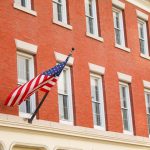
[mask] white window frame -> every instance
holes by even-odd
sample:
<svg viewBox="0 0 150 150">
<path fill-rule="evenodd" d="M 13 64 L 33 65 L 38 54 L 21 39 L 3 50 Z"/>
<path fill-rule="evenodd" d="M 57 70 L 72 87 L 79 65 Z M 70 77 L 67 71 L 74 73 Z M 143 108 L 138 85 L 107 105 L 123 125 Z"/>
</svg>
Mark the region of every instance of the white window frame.
<svg viewBox="0 0 150 150">
<path fill-rule="evenodd" d="M 30 59 L 30 63 L 29 61 L 30 65 L 28 66 L 31 68 L 29 68 L 31 72 L 30 75 L 30 79 L 29 80 L 33 78 L 34 78 L 34 59 L 32 55 L 26 54 L 21 52 L 17 52 L 17 60 L 19 56 L 21 57 L 25 57 Z M 31 111 L 33 112 L 34 111 L 36 106 L 34 105 L 36 105 L 35 94 L 33 94 L 30 98 L 31 101 L 33 101 L 29 104 L 31 104 Z M 19 109 L 19 116 L 25 118 L 30 118 L 32 114 L 30 113 L 21 112 Z M 27 82 L 28 81 L 26 81 L 19 79 L 19 76 L 18 78 L 18 85 L 21 85 Z M 17 70 L 18 72 L 18 67 Z"/>
<path fill-rule="evenodd" d="M 113 17 L 114 27 L 115 41 L 116 45 L 118 45 L 124 47 L 125 47 L 125 32 L 124 34 L 125 30 L 124 31 L 123 17 L 122 10 L 117 8 L 113 7 Z M 119 24 L 120 28 L 116 28 L 115 26 L 114 13 L 118 13 L 119 15 Z M 116 34 L 115 29 L 121 30 L 120 31 L 120 43 L 121 41 L 120 45 L 118 42 L 117 44 L 116 38 Z"/>
<path fill-rule="evenodd" d="M 148 113 L 147 108 L 148 107 L 147 94 L 149 94 L 150 96 L 150 89 L 144 89 L 145 102 L 146 106 L 146 115 L 150 115 L 150 113 Z M 147 119 L 147 123 L 149 136 L 150 138 L 150 131 L 149 133 L 150 127 L 148 124 L 148 117 Z"/>
<path fill-rule="evenodd" d="M 73 125 L 73 110 L 72 95 L 72 91 L 71 76 L 71 71 L 69 66 L 65 66 L 64 70 L 65 70 L 68 72 L 66 73 L 67 77 L 67 83 L 68 97 L 68 105 L 69 109 L 68 113 L 69 117 L 68 120 L 62 119 L 60 117 L 60 107 L 59 98 L 59 94 L 63 94 L 65 93 L 61 93 L 59 90 L 59 86 L 58 89 L 58 97 L 59 111 L 59 122 L 64 124 Z M 58 87 L 59 85 L 59 78 L 58 80 Z"/>
<path fill-rule="evenodd" d="M 147 29 L 147 25 L 146 21 L 143 20 L 138 18 L 138 27 L 139 41 L 141 40 L 140 39 L 144 41 L 144 53 L 141 52 L 141 48 L 140 46 L 140 51 L 141 55 L 144 55 L 149 57 L 149 53 L 148 42 Z M 141 23 L 143 26 L 144 34 L 143 32 L 144 36 L 143 38 L 141 38 L 140 35 L 139 27 Z M 138 43 L 140 44 L 140 42 Z"/>
<path fill-rule="evenodd" d="M 93 16 L 90 16 L 88 13 L 89 10 L 88 5 L 88 1 L 90 0 L 85 0 L 85 11 L 86 21 L 87 35 L 90 35 L 88 36 L 92 35 L 91 36 L 94 35 L 96 36 L 94 37 L 99 37 L 98 25 L 97 14 L 97 6 L 96 5 L 97 1 L 95 0 L 91 0 L 92 2 L 92 9 L 93 11 L 92 12 Z M 93 19 L 93 33 L 90 32 L 89 18 Z M 102 40 L 103 42 L 103 39 Z"/>
<path fill-rule="evenodd" d="M 133 124 L 132 119 L 131 104 L 130 95 L 129 88 L 129 84 L 123 82 L 119 82 L 119 87 L 120 99 L 121 109 L 122 119 L 123 129 L 123 133 L 131 135 L 133 135 Z M 122 107 L 121 93 L 122 92 L 121 89 L 122 86 L 126 88 L 126 94 L 127 102 L 128 116 L 128 122 L 129 130 L 125 130 L 124 128 L 123 115 L 122 109 L 124 109 L 123 105 Z"/>
<path fill-rule="evenodd" d="M 14 2 L 13 7 L 17 9 L 25 12 L 34 16 L 37 16 L 37 12 L 33 10 L 32 9 L 32 2 L 31 1 L 33 0 L 25 0 L 26 2 L 26 6 L 22 6 L 21 1 L 22 0 L 14 0 Z"/>
<path fill-rule="evenodd" d="M 94 117 L 93 106 L 92 108 L 93 118 L 94 128 L 97 129 L 101 130 L 105 130 L 106 126 L 105 128 L 105 118 L 104 103 L 103 88 L 102 81 L 102 77 L 99 75 L 95 75 L 97 74 L 90 73 L 90 81 L 91 85 L 90 83 L 91 87 L 91 97 L 92 95 L 92 79 L 98 79 L 98 84 L 99 88 L 98 86 L 99 90 L 98 88 L 99 92 L 99 96 L 100 102 L 99 102 L 101 107 L 100 108 L 100 112 L 101 110 L 100 115 L 102 119 L 101 121 L 102 123 L 102 125 L 100 126 L 96 125 L 94 121 Z M 96 102 L 98 101 L 93 101 L 92 99 L 92 105 L 93 103 L 94 102 L 98 103 Z"/>
<path fill-rule="evenodd" d="M 68 19 L 67 12 L 67 7 L 66 0 L 60 0 L 63 2 L 58 2 L 58 0 L 52 0 L 53 6 L 53 19 L 55 22 L 59 22 L 63 23 L 67 25 L 68 21 L 66 20 Z M 58 20 L 58 12 L 55 6 L 55 5 L 59 5 L 57 4 L 61 5 L 62 19 L 62 21 Z"/>
</svg>

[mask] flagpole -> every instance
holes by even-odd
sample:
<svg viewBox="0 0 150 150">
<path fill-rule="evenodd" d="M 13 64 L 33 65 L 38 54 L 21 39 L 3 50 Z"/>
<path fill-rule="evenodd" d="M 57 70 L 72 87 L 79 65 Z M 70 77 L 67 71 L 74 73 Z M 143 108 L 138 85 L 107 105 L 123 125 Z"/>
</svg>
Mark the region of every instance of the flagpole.
<svg viewBox="0 0 150 150">
<path fill-rule="evenodd" d="M 30 119 L 28 119 L 28 123 L 32 123 L 33 120 L 39 110 L 47 96 L 49 92 L 45 93 L 45 94 L 39 104 L 36 109 L 32 115 Z M 68 60 L 70 56 L 71 57 L 73 52 L 75 49 L 73 47 L 69 54 L 67 58 Z"/>
<path fill-rule="evenodd" d="M 33 120 L 35 116 L 39 110 L 47 96 L 49 92 L 45 93 L 45 94 L 39 104 L 36 109 L 32 115 L 30 119 L 28 119 L 28 123 L 32 123 Z"/>
</svg>

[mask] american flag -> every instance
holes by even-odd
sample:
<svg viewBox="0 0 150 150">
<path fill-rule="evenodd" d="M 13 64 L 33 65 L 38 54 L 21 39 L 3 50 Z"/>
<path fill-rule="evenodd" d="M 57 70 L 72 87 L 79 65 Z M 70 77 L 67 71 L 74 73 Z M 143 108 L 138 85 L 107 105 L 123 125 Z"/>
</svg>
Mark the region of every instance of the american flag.
<svg viewBox="0 0 150 150">
<path fill-rule="evenodd" d="M 49 92 L 53 86 L 54 86 L 57 81 L 59 76 L 66 64 L 70 56 L 70 54 L 65 61 L 61 63 L 60 63 L 54 67 L 42 73 L 36 77 L 24 84 L 20 86 L 13 90 L 7 98 L 4 104 L 5 105 L 10 106 L 19 105 L 24 101 L 30 96 L 38 90 L 40 89 L 40 90 L 45 92 Z"/>
</svg>

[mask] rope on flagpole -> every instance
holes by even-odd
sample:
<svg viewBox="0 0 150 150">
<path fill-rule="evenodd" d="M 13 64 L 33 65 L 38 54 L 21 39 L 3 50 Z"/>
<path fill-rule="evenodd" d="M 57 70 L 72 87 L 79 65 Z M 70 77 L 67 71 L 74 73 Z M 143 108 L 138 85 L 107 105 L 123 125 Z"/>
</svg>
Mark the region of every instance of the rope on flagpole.
<svg viewBox="0 0 150 150">
<path fill-rule="evenodd" d="M 37 107 L 32 115 L 30 119 L 28 119 L 28 123 L 32 123 L 33 120 L 39 110 L 47 96 L 48 96 L 49 92 L 45 93 L 45 94 Z M 68 58 L 72 56 L 72 54 L 75 49 L 76 48 L 72 48 L 68 56 Z"/>
</svg>

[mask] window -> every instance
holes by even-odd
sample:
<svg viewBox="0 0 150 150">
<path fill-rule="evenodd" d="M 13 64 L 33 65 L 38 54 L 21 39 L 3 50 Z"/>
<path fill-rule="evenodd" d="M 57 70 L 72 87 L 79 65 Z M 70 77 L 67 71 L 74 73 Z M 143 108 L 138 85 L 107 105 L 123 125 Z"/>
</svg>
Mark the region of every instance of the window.
<svg viewBox="0 0 150 150">
<path fill-rule="evenodd" d="M 18 85 L 21 85 L 32 79 L 34 76 L 34 63 L 33 56 L 18 52 L 17 55 L 17 63 L 18 79 Z M 35 95 L 33 95 L 29 97 L 28 100 L 24 101 L 19 107 L 19 112 L 20 116 L 24 116 L 29 117 L 31 113 L 35 110 Z"/>
<path fill-rule="evenodd" d="M 150 90 L 145 90 L 145 94 L 146 106 L 147 117 L 148 127 L 149 135 L 150 133 Z"/>
<path fill-rule="evenodd" d="M 32 9 L 31 2 L 31 0 L 15 0 L 15 4 L 16 3 L 21 6 L 29 9 Z"/>
<path fill-rule="evenodd" d="M 145 21 L 138 19 L 138 28 L 139 36 L 140 50 L 142 54 L 149 56 L 148 46 L 147 31 L 147 26 Z"/>
<path fill-rule="evenodd" d="M 121 107 L 122 113 L 122 117 L 123 123 L 124 133 L 131 133 L 133 132 L 132 121 L 131 107 L 130 102 L 129 86 L 129 85 L 125 83 L 121 83 L 119 84 L 120 92 Z"/>
<path fill-rule="evenodd" d="M 67 15 L 66 4 L 66 0 L 53 0 L 53 15 L 54 19 L 60 22 L 62 22 L 66 24 L 67 24 Z"/>
<path fill-rule="evenodd" d="M 102 79 L 100 76 L 95 75 L 91 74 L 90 81 L 91 79 L 91 91 L 92 101 L 93 117 L 94 127 L 97 128 L 103 128 L 104 130 L 105 124 L 104 108 L 103 94 Z"/>
<path fill-rule="evenodd" d="M 85 0 L 85 10 L 86 20 L 87 32 L 91 34 L 93 34 L 97 36 L 98 36 L 98 26 L 97 19 L 96 0 Z"/>
<path fill-rule="evenodd" d="M 113 15 L 114 25 L 115 39 L 116 44 L 120 45 L 124 47 L 125 47 L 125 39 L 124 34 L 123 19 L 122 10 L 114 8 L 113 9 Z"/>
<path fill-rule="evenodd" d="M 70 69 L 69 67 L 65 67 L 65 68 L 62 72 L 59 78 L 58 83 L 58 92 L 59 108 L 59 112 L 60 122 L 71 122 L 69 123 L 73 122 L 73 118 L 72 101 L 72 93 L 71 80 Z"/>
</svg>

